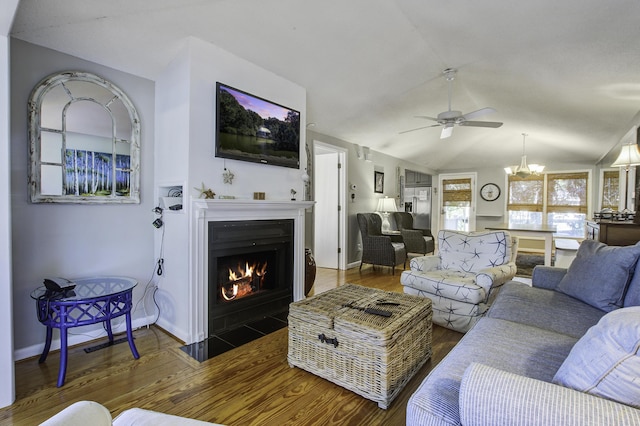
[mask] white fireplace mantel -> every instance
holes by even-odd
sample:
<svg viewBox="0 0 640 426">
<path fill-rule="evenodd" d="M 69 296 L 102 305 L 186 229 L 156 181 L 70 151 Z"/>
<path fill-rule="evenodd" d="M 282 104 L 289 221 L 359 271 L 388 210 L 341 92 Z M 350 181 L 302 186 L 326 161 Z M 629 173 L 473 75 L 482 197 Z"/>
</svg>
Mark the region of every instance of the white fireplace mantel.
<svg viewBox="0 0 640 426">
<path fill-rule="evenodd" d="M 294 219 L 294 252 L 293 300 L 297 301 L 304 298 L 305 256 L 304 252 L 305 236 L 305 210 L 315 205 L 313 201 L 225 199 L 191 199 L 191 206 L 192 218 L 189 222 L 190 233 L 189 300 L 191 309 L 189 317 L 189 338 L 187 344 L 201 341 L 208 337 L 208 302 L 208 287 L 207 282 L 208 260 L 208 222 L 217 221 L 244 220 Z"/>
</svg>

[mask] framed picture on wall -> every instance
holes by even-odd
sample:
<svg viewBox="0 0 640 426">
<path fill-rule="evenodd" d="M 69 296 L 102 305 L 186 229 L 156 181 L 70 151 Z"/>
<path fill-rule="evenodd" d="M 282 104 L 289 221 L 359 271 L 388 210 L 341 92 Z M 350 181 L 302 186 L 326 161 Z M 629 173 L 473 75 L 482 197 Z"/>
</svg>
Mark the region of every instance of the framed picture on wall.
<svg viewBox="0 0 640 426">
<path fill-rule="evenodd" d="M 374 171 L 374 192 L 377 193 L 383 193 L 384 191 L 384 173 L 382 172 Z"/>
</svg>

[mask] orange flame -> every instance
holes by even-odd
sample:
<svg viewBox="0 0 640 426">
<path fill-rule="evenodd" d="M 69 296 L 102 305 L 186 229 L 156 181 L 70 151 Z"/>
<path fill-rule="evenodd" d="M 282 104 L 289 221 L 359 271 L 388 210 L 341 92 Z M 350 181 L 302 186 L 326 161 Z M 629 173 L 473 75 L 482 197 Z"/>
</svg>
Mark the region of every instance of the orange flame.
<svg viewBox="0 0 640 426">
<path fill-rule="evenodd" d="M 252 286 L 255 276 L 261 284 L 267 271 L 267 264 L 266 262 L 260 266 L 255 264 L 250 266 L 246 261 L 244 270 L 238 267 L 238 271 L 234 271 L 230 268 L 228 269 L 229 273 L 228 278 L 230 283 L 222 286 L 221 293 L 224 299 L 228 301 L 235 299 L 237 297 L 242 297 L 255 291 L 256 289 Z M 233 284 L 231 289 L 228 284 Z"/>
</svg>

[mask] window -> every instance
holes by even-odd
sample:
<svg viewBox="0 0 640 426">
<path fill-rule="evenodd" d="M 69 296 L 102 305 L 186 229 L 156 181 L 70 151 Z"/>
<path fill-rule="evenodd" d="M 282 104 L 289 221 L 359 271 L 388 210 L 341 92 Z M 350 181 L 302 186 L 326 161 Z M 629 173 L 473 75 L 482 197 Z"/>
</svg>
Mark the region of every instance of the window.
<svg viewBox="0 0 640 426">
<path fill-rule="evenodd" d="M 588 172 L 567 172 L 565 173 L 552 173 L 524 178 L 513 176 L 509 177 L 508 217 L 511 224 L 541 224 L 546 223 L 557 228 L 556 236 L 584 238 L 584 229 L 588 205 Z"/>
<path fill-rule="evenodd" d="M 532 224 L 542 224 L 542 216 L 544 200 L 544 175 L 531 175 L 525 178 L 515 176 L 509 176 L 508 195 L 508 203 L 507 207 L 509 220 L 509 223 L 513 225 Z"/>
<path fill-rule="evenodd" d="M 470 215 L 472 196 L 472 185 L 470 177 L 461 179 L 447 179 L 442 181 L 443 195 L 442 193 L 443 201 L 444 217 L 445 221 L 444 226 L 447 229 L 462 231 L 468 231 L 469 225 L 468 219 Z"/>
<path fill-rule="evenodd" d="M 604 170 L 602 177 L 602 183 L 601 204 L 600 209 L 608 208 L 614 210 L 618 210 L 620 202 L 620 179 L 619 170 Z"/>
<path fill-rule="evenodd" d="M 584 237 L 584 229 L 587 210 L 587 192 L 588 172 L 580 173 L 563 173 L 547 174 L 547 224 L 557 227 L 557 235 L 573 237 Z"/>
</svg>

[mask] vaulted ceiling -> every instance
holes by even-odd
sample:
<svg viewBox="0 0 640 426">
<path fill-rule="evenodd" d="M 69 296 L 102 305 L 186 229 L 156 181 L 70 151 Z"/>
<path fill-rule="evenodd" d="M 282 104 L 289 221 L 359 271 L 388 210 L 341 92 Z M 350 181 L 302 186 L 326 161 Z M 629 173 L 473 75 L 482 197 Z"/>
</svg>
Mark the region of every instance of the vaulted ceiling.
<svg viewBox="0 0 640 426">
<path fill-rule="evenodd" d="M 640 2 L 634 0 L 541 0 L 528 2 L 455 0 L 446 2 L 433 0 L 74 0 L 20 0 L 11 36 L 153 80 L 173 58 L 189 35 L 210 42 L 306 88 L 308 98 L 307 121 L 315 123 L 313 130 L 439 170 L 504 166 L 518 163 L 522 152 L 522 132 L 527 133 L 526 147 L 528 162 L 550 164 L 595 164 L 617 145 L 634 123 L 640 102 Z M 459 69 L 452 86 L 452 109 L 467 113 L 487 106 L 497 110 L 476 120 L 504 122 L 501 128 L 455 127 L 452 137 L 440 140 L 441 127 L 429 128 L 406 133 L 402 131 L 433 124 L 416 116 L 435 116 L 448 109 L 447 82 L 441 73 L 446 67 Z"/>
</svg>

